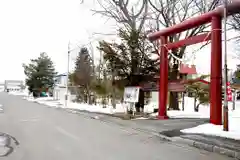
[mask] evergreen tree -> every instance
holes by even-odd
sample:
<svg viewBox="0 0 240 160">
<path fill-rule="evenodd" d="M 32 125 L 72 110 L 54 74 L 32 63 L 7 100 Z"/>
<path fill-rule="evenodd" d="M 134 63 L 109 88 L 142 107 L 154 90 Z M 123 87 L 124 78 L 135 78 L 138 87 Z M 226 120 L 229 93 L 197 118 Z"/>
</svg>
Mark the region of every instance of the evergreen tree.
<svg viewBox="0 0 240 160">
<path fill-rule="evenodd" d="M 201 82 L 193 82 L 186 85 L 186 87 L 187 91 L 193 93 L 194 95 L 194 111 L 197 112 L 198 112 L 199 108 L 200 105 L 209 104 L 210 98 L 210 93 L 209 93 L 210 91 L 209 84 L 205 84 Z M 202 79 L 203 79 L 203 80 L 209 77 L 209 75 L 203 75 L 199 78 Z M 198 105 L 197 103 L 198 100 Z"/>
<path fill-rule="evenodd" d="M 74 73 L 70 76 L 73 84 L 79 86 L 79 98 L 83 99 L 86 102 L 90 102 L 91 90 L 91 85 L 93 81 L 94 77 L 94 67 L 92 59 L 87 48 L 84 47 L 80 49 L 79 56 L 78 56 L 75 62 L 75 68 Z M 83 94 L 83 98 L 82 96 Z"/>
<path fill-rule="evenodd" d="M 236 70 L 234 73 L 233 78 L 238 80 L 239 82 L 240 80 L 240 65 L 237 65 Z"/>
<path fill-rule="evenodd" d="M 133 30 L 129 30 L 119 29 L 119 36 L 121 39 L 121 43 L 110 43 L 102 40 L 99 44 L 99 50 L 102 51 L 104 60 L 105 60 L 108 71 L 110 74 L 115 72 L 116 78 L 120 79 L 126 83 L 125 85 L 130 85 L 135 86 L 140 85 L 140 82 L 151 81 L 154 76 L 159 73 L 159 59 L 153 59 L 149 56 L 151 53 L 151 47 L 145 38 L 145 36 L 137 31 Z"/>
<path fill-rule="evenodd" d="M 190 92 L 194 93 L 194 111 L 197 112 L 198 112 L 199 108 L 200 105 L 205 104 L 209 104 L 210 97 L 209 90 L 209 85 L 205 84 L 204 84 L 201 82 L 194 82 L 196 83 L 189 84 L 187 87 L 187 91 Z M 197 103 L 198 100 L 198 105 Z"/>
<path fill-rule="evenodd" d="M 55 68 L 51 59 L 45 52 L 42 52 L 38 58 L 36 59 L 31 59 L 31 62 L 28 64 L 23 64 L 24 70 L 24 72 L 26 76 L 26 85 L 27 85 L 30 92 L 38 93 L 42 90 L 47 90 L 45 89 L 53 88 L 55 80 L 54 82 L 54 80 L 57 73 L 55 72 Z"/>
</svg>

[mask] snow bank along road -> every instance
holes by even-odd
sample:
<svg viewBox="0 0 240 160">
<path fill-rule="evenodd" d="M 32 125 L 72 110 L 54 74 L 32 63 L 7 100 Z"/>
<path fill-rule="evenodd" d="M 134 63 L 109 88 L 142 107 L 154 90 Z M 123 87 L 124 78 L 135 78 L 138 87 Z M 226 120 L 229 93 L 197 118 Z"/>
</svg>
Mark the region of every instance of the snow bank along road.
<svg viewBox="0 0 240 160">
<path fill-rule="evenodd" d="M 113 123 L 105 123 L 101 121 L 84 117 L 80 115 L 69 113 L 63 110 L 51 108 L 35 103 L 22 100 L 21 97 L 8 95 L 5 93 L 0 93 L 0 103 L 4 105 L 4 113 L 0 113 L 0 132 L 3 132 L 15 137 L 20 144 L 14 148 L 14 151 L 3 159 L 10 160 L 18 160 L 22 159 L 27 160 L 54 160 L 52 159 L 64 160 L 68 159 L 75 160 L 83 159 L 86 160 L 93 160 L 97 159 L 104 160 L 131 160 L 135 159 L 140 160 L 177 160 L 224 160 L 228 159 L 227 157 L 185 146 L 162 141 L 157 137 L 127 128 L 125 128 Z"/>
</svg>

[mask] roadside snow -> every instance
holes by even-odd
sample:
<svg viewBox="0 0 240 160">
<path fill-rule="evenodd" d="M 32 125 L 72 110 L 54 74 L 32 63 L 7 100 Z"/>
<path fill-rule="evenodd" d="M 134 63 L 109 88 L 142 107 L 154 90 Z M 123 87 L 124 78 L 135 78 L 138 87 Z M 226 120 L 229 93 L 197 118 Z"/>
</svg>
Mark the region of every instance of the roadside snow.
<svg viewBox="0 0 240 160">
<path fill-rule="evenodd" d="M 179 106 L 181 110 L 171 110 L 167 111 L 167 115 L 171 118 L 209 118 L 210 113 L 210 109 L 209 105 L 200 105 L 199 107 L 199 111 L 197 112 L 194 111 L 194 99 L 189 97 L 185 97 L 184 102 L 184 109 L 183 111 L 182 103 L 179 103 Z M 157 113 L 152 113 L 151 116 L 156 116 L 159 114 Z"/>
<path fill-rule="evenodd" d="M 240 140 L 240 130 L 239 126 L 240 120 L 238 119 L 230 118 L 229 121 L 229 131 L 223 131 L 223 126 L 221 125 L 214 125 L 209 123 L 200 125 L 199 126 L 187 129 L 181 130 L 181 132 L 185 133 L 189 133 L 202 134 L 216 136 L 228 138 L 239 140 Z M 239 116 L 238 118 L 240 118 Z"/>
<path fill-rule="evenodd" d="M 22 91 L 12 91 L 7 94 L 14 95 L 23 96 L 27 96 L 28 94 L 28 92 Z"/>
<path fill-rule="evenodd" d="M 55 100 L 51 97 L 45 97 L 35 98 L 31 96 L 26 96 L 22 98 L 29 101 L 32 101 L 42 103 L 50 101 L 51 101 Z"/>
<path fill-rule="evenodd" d="M 235 139 L 238 140 L 240 140 L 240 126 L 239 128 L 240 120 L 240 102 L 238 101 L 236 101 L 236 106 L 235 110 L 232 110 L 232 104 L 233 103 L 229 102 L 229 132 L 223 131 L 223 126 L 221 125 L 216 125 L 208 123 L 200 125 L 195 127 L 182 130 L 180 131 L 184 133 L 189 133 L 202 134 L 216 136 Z M 200 112 L 199 115 L 200 116 L 208 118 L 210 117 L 209 113 L 209 109 L 207 113 L 206 111 L 204 116 L 204 112 Z M 168 114 L 171 114 L 171 112 L 168 112 Z M 192 116 L 194 115 L 193 113 Z"/>
<path fill-rule="evenodd" d="M 68 102 L 68 104 L 66 108 L 64 105 L 64 101 L 62 100 L 56 100 L 52 97 L 44 97 L 38 98 L 28 97 L 24 97 L 23 99 L 34 102 L 41 104 L 43 104 L 52 107 L 60 107 L 68 109 L 75 109 L 87 111 L 92 112 L 104 113 L 108 114 L 121 113 L 126 111 L 126 106 L 123 104 L 118 104 L 117 103 L 116 108 L 115 110 L 112 106 L 108 105 L 104 107 L 103 105 L 91 105 L 84 103 L 78 103 Z"/>
<path fill-rule="evenodd" d="M 236 101 L 235 109 L 234 111 L 232 110 L 233 102 L 229 102 L 229 132 L 223 131 L 223 126 L 221 125 L 215 125 L 208 123 L 200 125 L 196 127 L 181 130 L 181 132 L 186 133 L 204 134 L 208 135 L 217 136 L 235 139 L 240 140 L 240 126 L 239 128 L 240 120 L 240 101 Z M 194 99 L 189 97 L 185 97 L 184 110 L 183 110 L 181 102 L 179 105 L 181 109 L 181 111 L 172 110 L 168 111 L 167 110 L 167 115 L 171 118 L 210 118 L 210 106 L 208 105 L 200 105 L 198 113 L 194 111 Z M 159 115 L 157 114 L 159 113 L 153 113 L 150 115 L 155 116 Z M 151 106 L 147 106 L 150 108 L 146 109 L 147 110 L 152 110 Z"/>
<path fill-rule="evenodd" d="M 91 105 L 83 103 L 71 103 L 65 108 L 74 109 L 83 110 L 91 112 L 105 113 L 108 114 L 121 113 L 125 112 L 126 109 L 125 109 L 124 105 L 120 104 L 118 104 L 116 105 L 116 109 L 115 109 L 111 106 L 105 106 L 105 107 L 101 105 Z"/>
</svg>

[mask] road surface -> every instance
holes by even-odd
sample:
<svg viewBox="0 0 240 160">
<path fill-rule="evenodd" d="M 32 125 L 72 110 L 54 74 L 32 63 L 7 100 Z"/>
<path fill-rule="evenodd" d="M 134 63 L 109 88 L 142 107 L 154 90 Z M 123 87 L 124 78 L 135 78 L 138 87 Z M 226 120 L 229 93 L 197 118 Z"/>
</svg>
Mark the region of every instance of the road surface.
<svg viewBox="0 0 240 160">
<path fill-rule="evenodd" d="M 0 93 L 0 104 L 4 104 L 4 113 L 0 113 L 0 132 L 3 132 L 15 137 L 20 144 L 18 146 L 14 145 L 14 150 L 11 154 L 1 159 L 12 160 L 51 160 L 55 159 L 60 160 L 97 160 L 177 160 L 230 160 L 230 158 L 213 153 L 211 153 L 186 146 L 162 141 L 157 137 L 116 124 L 103 122 L 99 120 L 89 118 L 76 114 L 70 113 L 60 109 L 51 108 L 21 99 L 21 97 L 8 95 L 5 93 Z"/>
</svg>

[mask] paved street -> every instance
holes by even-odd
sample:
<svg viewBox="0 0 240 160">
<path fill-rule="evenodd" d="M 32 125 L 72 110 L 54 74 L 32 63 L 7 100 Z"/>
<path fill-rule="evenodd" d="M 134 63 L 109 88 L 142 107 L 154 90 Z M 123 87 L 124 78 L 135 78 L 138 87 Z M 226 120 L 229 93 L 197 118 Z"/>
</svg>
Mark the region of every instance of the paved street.
<svg viewBox="0 0 240 160">
<path fill-rule="evenodd" d="M 12 160 L 51 160 L 55 159 L 60 160 L 93 160 L 97 159 L 102 160 L 182 160 L 225 160 L 232 159 L 213 153 L 211 153 L 186 146 L 162 141 L 157 137 L 122 126 L 112 123 L 108 123 L 77 114 L 69 113 L 63 110 L 51 108 L 41 105 L 23 100 L 17 96 L 11 96 L 4 93 L 0 93 L 0 104 L 4 104 L 4 113 L 0 113 L 0 132 L 3 132 L 15 137 L 20 144 L 14 147 L 13 153 L 1 159 Z"/>
</svg>

